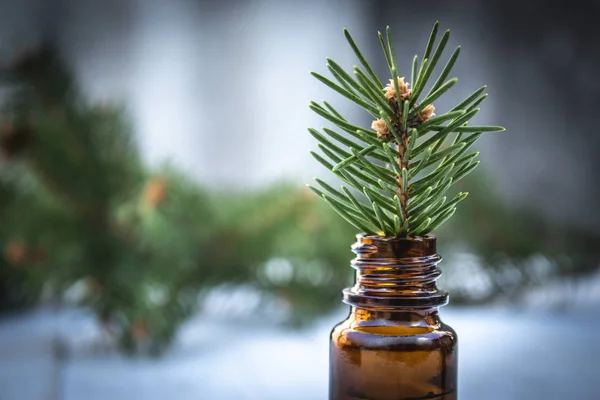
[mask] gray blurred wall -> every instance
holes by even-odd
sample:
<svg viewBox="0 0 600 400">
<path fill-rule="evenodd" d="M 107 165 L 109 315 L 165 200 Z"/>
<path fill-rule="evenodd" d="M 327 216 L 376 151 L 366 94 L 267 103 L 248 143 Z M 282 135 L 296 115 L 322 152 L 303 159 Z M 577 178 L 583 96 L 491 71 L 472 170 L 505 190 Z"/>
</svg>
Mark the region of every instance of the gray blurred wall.
<svg viewBox="0 0 600 400">
<path fill-rule="evenodd" d="M 507 201 L 540 209 L 550 217 L 596 228 L 600 220 L 598 206 L 600 159 L 595 155 L 600 143 L 595 116 L 600 90 L 600 81 L 596 74 L 600 67 L 600 37 L 594 20 L 600 13 L 598 2 L 513 1 L 491 2 L 460 0 L 451 2 L 357 1 L 281 1 L 85 0 L 24 0 L 0 2 L 0 60 L 4 63 L 25 47 L 35 45 L 44 37 L 54 38 L 79 75 L 88 94 L 97 99 L 119 99 L 129 107 L 145 157 L 152 165 L 169 158 L 210 185 L 261 186 L 284 176 L 306 182 L 320 170 L 307 153 L 316 146 L 304 128 L 323 124 L 307 110 L 308 100 L 328 98 L 350 116 L 354 109 L 308 76 L 310 70 L 325 72 L 326 55 L 349 67 L 355 63 L 340 30 L 346 25 L 373 60 L 381 59 L 375 32 L 389 24 L 394 28 L 400 62 L 407 72 L 413 53 L 422 51 L 433 20 L 440 19 L 443 28 L 452 28 L 451 47 L 462 44 L 461 57 L 454 74 L 461 79 L 457 88 L 436 106 L 443 110 L 486 83 L 490 96 L 478 118 L 479 122 L 506 125 L 508 132 L 486 136 L 481 142 L 483 166 L 494 177 Z M 356 122 L 369 123 L 361 116 L 356 116 Z"/>
</svg>

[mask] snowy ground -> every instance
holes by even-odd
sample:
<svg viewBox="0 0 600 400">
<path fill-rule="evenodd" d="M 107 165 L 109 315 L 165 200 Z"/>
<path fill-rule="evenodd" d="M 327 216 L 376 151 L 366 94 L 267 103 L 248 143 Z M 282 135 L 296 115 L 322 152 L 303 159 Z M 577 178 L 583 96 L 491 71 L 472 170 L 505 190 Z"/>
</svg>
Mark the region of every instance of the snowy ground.
<svg viewBox="0 0 600 400">
<path fill-rule="evenodd" d="M 327 338 L 330 327 L 345 316 L 343 310 L 302 331 L 292 331 L 208 319 L 200 315 L 186 325 L 173 349 L 161 359 L 132 359 L 90 350 L 90 343 L 97 343 L 98 335 L 90 318 L 82 311 L 63 311 L 58 316 L 43 310 L 25 315 L 0 320 L 0 400 L 134 400 L 194 399 L 318 400 L 327 398 Z M 485 308 L 473 309 L 443 309 L 446 321 L 460 333 L 460 400 L 564 399 L 591 400 L 599 399 L 596 380 L 600 377 L 600 350 L 598 313 L 590 311 L 541 312 Z M 56 332 L 66 340 L 66 359 L 63 368 L 54 368 L 51 353 Z"/>
</svg>

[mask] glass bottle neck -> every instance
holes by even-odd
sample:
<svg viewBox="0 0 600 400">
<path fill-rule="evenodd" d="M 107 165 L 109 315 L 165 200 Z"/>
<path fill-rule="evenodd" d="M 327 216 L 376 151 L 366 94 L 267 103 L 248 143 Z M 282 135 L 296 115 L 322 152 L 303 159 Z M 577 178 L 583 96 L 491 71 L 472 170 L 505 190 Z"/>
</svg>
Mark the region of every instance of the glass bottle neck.
<svg viewBox="0 0 600 400">
<path fill-rule="evenodd" d="M 344 301 L 358 310 L 366 310 L 370 312 L 389 312 L 407 314 L 414 312 L 423 313 L 433 309 L 437 314 L 437 307 L 444 305 L 448 302 L 448 294 L 438 289 L 435 282 L 441 274 L 437 266 L 441 258 L 436 252 L 436 237 L 429 235 L 425 237 L 409 238 L 387 238 L 372 236 L 357 235 L 357 242 L 351 247 L 356 256 L 351 265 L 356 271 L 356 280 L 354 286 L 344 290 Z"/>
<path fill-rule="evenodd" d="M 350 327 L 357 330 L 366 329 L 373 333 L 375 332 L 382 335 L 391 334 L 398 336 L 411 335 L 430 332 L 441 327 L 442 323 L 437 309 L 423 310 L 416 310 L 402 309 L 399 311 L 374 311 L 351 306 L 351 311 L 348 319 L 350 323 Z"/>
<path fill-rule="evenodd" d="M 408 309 L 404 309 L 392 311 L 376 311 L 364 309 L 356 307 L 351 307 L 351 311 L 350 313 L 355 321 L 370 321 L 383 320 L 403 322 L 413 322 L 426 321 L 432 325 L 440 322 L 438 308 L 433 308 L 428 310 Z"/>
</svg>

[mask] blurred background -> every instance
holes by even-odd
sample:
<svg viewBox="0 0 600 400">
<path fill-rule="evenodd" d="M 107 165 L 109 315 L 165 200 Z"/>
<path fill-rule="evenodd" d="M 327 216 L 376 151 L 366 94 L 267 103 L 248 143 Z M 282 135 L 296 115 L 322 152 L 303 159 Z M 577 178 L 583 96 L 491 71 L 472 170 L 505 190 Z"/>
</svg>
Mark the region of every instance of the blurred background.
<svg viewBox="0 0 600 400">
<path fill-rule="evenodd" d="M 305 128 L 324 125 L 307 107 L 309 100 L 326 99 L 357 123 L 370 124 L 369 118 L 307 74 L 310 70 L 325 73 L 325 56 L 349 67 L 357 63 L 341 32 L 346 26 L 381 75 L 387 74 L 375 32 L 392 26 L 400 65 L 408 76 L 412 55 L 422 52 L 434 21 L 453 32 L 445 57 L 460 43 L 463 50 L 454 71 L 460 82 L 435 106 L 444 111 L 486 83 L 490 94 L 475 122 L 505 126 L 508 131 L 484 136 L 479 142 L 482 166 L 460 185 L 472 195 L 438 233 L 443 274 L 439 284 L 451 292 L 451 303 L 441 314 L 460 334 L 460 398 L 466 400 L 552 399 L 596 399 L 600 289 L 600 161 L 596 114 L 600 92 L 599 2 L 574 0 L 567 3 L 536 0 L 408 2 L 403 1 L 179 0 L 0 0 L 0 400 L 159 399 L 325 399 L 327 395 L 328 332 L 349 310 L 340 303 L 340 290 L 353 280 L 349 252 L 355 231 L 303 187 L 316 175 L 328 175 L 307 153 L 317 147 Z"/>
</svg>

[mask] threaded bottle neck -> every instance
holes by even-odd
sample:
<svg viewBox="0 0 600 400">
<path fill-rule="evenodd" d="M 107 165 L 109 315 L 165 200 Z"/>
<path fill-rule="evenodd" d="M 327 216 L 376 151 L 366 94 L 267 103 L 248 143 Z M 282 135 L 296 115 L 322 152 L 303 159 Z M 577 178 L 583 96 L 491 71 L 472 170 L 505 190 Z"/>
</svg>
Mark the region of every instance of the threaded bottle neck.
<svg viewBox="0 0 600 400">
<path fill-rule="evenodd" d="M 344 302 L 355 307 L 371 310 L 378 310 L 399 311 L 407 309 L 428 309 L 438 307 L 448 303 L 448 294 L 438 289 L 435 282 L 441 274 L 436 265 L 442 260 L 440 256 L 436 251 L 436 238 L 431 235 L 413 238 L 388 238 L 373 236 L 357 235 L 357 241 L 352 247 L 352 251 L 356 254 L 356 258 L 350 263 L 356 271 L 356 280 L 354 286 L 343 291 Z"/>
</svg>

